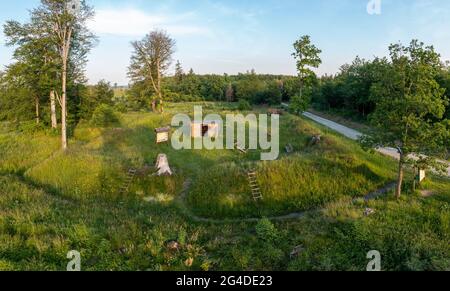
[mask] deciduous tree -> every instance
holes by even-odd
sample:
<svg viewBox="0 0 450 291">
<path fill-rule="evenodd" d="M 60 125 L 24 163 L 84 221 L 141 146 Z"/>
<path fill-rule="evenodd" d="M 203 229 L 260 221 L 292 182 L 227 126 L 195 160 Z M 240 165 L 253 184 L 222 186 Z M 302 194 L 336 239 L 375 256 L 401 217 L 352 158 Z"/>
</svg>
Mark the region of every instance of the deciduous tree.
<svg viewBox="0 0 450 291">
<path fill-rule="evenodd" d="M 436 74 L 441 70 L 440 57 L 435 51 L 433 47 L 427 47 L 423 44 L 414 39 L 407 48 L 400 44 L 390 45 L 390 59 L 389 64 L 386 68 L 382 79 L 373 86 L 372 91 L 373 98 L 377 100 L 376 109 L 370 117 L 370 121 L 373 131 L 362 139 L 364 146 L 381 147 L 393 147 L 397 149 L 400 156 L 399 162 L 396 198 L 401 196 L 404 175 L 404 169 L 407 164 L 417 165 L 417 157 L 421 167 L 432 167 L 437 168 L 436 160 L 432 158 L 445 151 L 445 143 L 450 137 L 448 120 L 443 119 L 446 101 L 444 97 L 444 91 L 435 80 Z M 423 155 L 427 155 L 431 158 L 423 159 Z"/>
<path fill-rule="evenodd" d="M 50 91 L 50 101 L 55 94 L 61 106 L 61 140 L 63 150 L 67 149 L 67 121 L 68 111 L 67 88 L 67 84 L 83 77 L 83 66 L 86 62 L 86 56 L 89 51 L 95 42 L 95 38 L 93 34 L 89 32 L 86 25 L 87 21 L 93 17 L 93 11 L 92 7 L 88 6 L 84 0 L 41 0 L 41 5 L 37 8 L 31 11 L 31 22 L 23 25 L 13 21 L 8 22 L 5 28 L 6 35 L 10 38 L 10 42 L 19 46 L 18 53 L 27 49 L 35 54 L 39 54 L 40 49 L 45 48 L 47 53 L 40 56 L 46 64 L 51 64 L 58 67 L 58 72 L 54 74 L 60 77 L 61 83 L 61 91 L 59 95 L 56 89 Z M 45 70 L 45 65 L 37 66 L 41 70 Z M 68 81 L 68 74 L 72 79 Z M 29 61 L 26 65 L 30 65 Z M 43 75 L 39 73 L 35 75 Z"/>
<path fill-rule="evenodd" d="M 164 31 L 155 30 L 146 35 L 143 40 L 131 42 L 134 49 L 131 59 L 131 64 L 129 67 L 129 75 L 133 81 L 149 81 L 160 104 L 160 110 L 162 114 L 164 109 L 163 105 L 162 78 L 168 69 L 172 61 L 172 57 L 175 47 L 175 41 Z"/>
<path fill-rule="evenodd" d="M 292 55 L 296 59 L 297 63 L 297 67 L 300 87 L 299 96 L 300 100 L 304 98 L 304 89 L 309 83 L 315 75 L 311 68 L 318 68 L 322 62 L 320 56 L 322 51 L 315 46 L 311 41 L 310 36 L 302 36 L 302 37 L 294 43 L 294 47 L 295 51 Z"/>
</svg>

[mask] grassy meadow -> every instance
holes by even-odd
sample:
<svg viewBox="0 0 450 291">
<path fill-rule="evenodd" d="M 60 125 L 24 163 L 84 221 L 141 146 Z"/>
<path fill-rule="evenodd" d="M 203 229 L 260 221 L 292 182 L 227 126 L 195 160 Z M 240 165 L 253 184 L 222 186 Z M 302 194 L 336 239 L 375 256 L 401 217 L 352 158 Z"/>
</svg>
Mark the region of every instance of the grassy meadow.
<svg viewBox="0 0 450 291">
<path fill-rule="evenodd" d="M 82 270 L 365 270 L 367 264 L 366 253 L 374 248 L 383 254 L 383 270 L 450 270 L 450 224 L 450 182 L 447 178 L 429 177 L 415 193 L 408 191 L 411 175 L 407 174 L 406 193 L 399 202 L 391 195 L 367 203 L 361 198 L 395 180 L 397 162 L 376 153 L 365 152 L 356 143 L 301 117 L 286 114 L 281 117 L 281 156 L 276 162 L 259 162 L 259 150 L 243 154 L 238 151 L 224 150 L 177 151 L 167 144 L 155 145 L 154 128 L 169 125 L 173 114 L 183 112 L 192 114 L 192 104 L 170 104 L 164 115 L 142 112 L 121 114 L 120 126 L 108 128 L 94 128 L 87 122 L 80 123 L 73 132 L 68 152 L 59 152 L 59 136 L 49 132 L 21 133 L 10 130 L 7 124 L 0 125 L 0 270 L 65 270 L 68 261 L 66 257 L 68 250 L 78 250 L 82 254 Z M 169 177 L 152 177 L 154 161 L 159 153 L 166 153 L 175 175 Z M 245 171 L 255 167 L 264 199 L 257 203 L 253 202 Z M 302 219 L 287 221 L 270 222 L 262 218 L 315 209 Z M 202 103 L 205 112 L 238 113 L 233 106 L 220 103 Z M 119 193 L 130 167 L 138 169 L 138 174 L 128 193 Z M 179 252 L 171 252 L 164 246 L 168 240 L 177 240 L 181 246 Z M 190 215 L 224 221 L 220 223 L 198 222 Z M 316 134 L 322 135 L 322 142 L 312 147 L 308 141 Z M 185 197 L 180 197 L 186 180 L 192 181 Z M 289 142 L 296 150 L 291 154 L 285 153 L 283 149 Z M 259 222 L 225 221 L 259 217 Z M 375 209 L 374 215 L 364 216 L 366 206 Z M 289 254 L 298 245 L 303 250 L 293 257 Z M 419 190 L 430 190 L 434 195 L 422 197 Z M 254 112 L 264 112 L 265 108 L 257 108 Z"/>
</svg>

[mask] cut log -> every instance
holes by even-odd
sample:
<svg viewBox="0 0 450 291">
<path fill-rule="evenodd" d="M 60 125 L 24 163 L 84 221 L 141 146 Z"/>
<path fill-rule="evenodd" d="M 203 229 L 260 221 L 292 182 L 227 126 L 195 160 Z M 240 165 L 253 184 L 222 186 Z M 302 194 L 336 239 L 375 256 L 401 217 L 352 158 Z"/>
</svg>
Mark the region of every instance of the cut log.
<svg viewBox="0 0 450 291">
<path fill-rule="evenodd" d="M 290 254 L 290 258 L 293 259 L 298 257 L 300 253 L 302 253 L 304 251 L 304 247 L 302 246 L 296 246 L 292 251 Z"/>
<path fill-rule="evenodd" d="M 322 139 L 322 136 L 320 135 L 316 135 L 314 136 L 313 136 L 310 142 L 310 146 L 316 145 L 320 143 Z"/>
<path fill-rule="evenodd" d="M 364 216 L 369 216 L 375 214 L 376 211 L 374 209 L 370 208 L 366 208 L 364 212 Z"/>
<path fill-rule="evenodd" d="M 162 176 L 166 175 L 170 176 L 174 174 L 173 173 L 169 165 L 168 159 L 166 155 L 164 154 L 163 154 L 158 155 L 158 156 L 155 168 L 157 169 L 157 171 L 156 175 L 158 176 Z"/>
<path fill-rule="evenodd" d="M 176 252 L 180 250 L 180 243 L 174 240 L 170 240 L 165 243 L 167 249 L 172 252 Z"/>
<path fill-rule="evenodd" d="M 285 150 L 286 148 L 286 153 L 291 154 L 294 150 L 293 146 L 291 144 L 287 144 L 289 145 L 286 145 Z"/>
</svg>

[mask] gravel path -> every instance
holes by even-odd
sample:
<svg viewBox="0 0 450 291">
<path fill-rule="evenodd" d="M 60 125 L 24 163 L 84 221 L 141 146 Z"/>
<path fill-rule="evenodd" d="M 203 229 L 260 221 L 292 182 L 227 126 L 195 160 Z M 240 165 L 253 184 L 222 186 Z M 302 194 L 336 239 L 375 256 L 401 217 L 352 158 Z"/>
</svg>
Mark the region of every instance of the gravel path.
<svg viewBox="0 0 450 291">
<path fill-rule="evenodd" d="M 304 112 L 303 115 L 308 118 L 337 132 L 353 140 L 358 140 L 363 134 L 355 130 L 329 120 L 318 116 L 309 112 Z M 383 148 L 376 149 L 379 152 L 387 156 L 397 159 L 401 158 L 396 149 L 387 147 Z M 443 160 L 439 160 L 439 162 L 446 164 L 449 166 L 447 169 L 447 175 L 450 177 L 450 163 Z"/>
</svg>

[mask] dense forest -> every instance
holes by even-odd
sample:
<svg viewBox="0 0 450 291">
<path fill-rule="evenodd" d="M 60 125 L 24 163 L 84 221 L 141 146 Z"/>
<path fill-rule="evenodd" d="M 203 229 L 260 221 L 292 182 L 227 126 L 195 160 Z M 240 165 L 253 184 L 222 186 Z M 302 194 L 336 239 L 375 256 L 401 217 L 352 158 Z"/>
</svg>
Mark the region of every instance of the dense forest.
<svg viewBox="0 0 450 291">
<path fill-rule="evenodd" d="M 198 75 L 191 69 L 186 73 L 182 70 L 181 63 L 177 62 L 175 75 L 163 77 L 162 89 L 165 100 L 171 102 L 216 101 L 236 102 L 244 100 L 251 104 L 279 105 L 283 102 L 288 102 L 300 91 L 299 78 L 292 76 L 258 74 L 253 70 L 236 75 Z M 374 91 L 374 85 L 383 81 L 384 72 L 389 66 L 389 62 L 385 59 L 366 60 L 356 57 L 352 63 L 343 65 L 337 75 L 314 76 L 305 93 L 311 105 L 318 110 L 331 111 L 341 114 L 347 117 L 364 121 L 375 109 L 377 101 Z M 28 80 L 24 72 L 28 69 L 19 61 L 8 67 L 0 76 L 1 80 L 0 102 L 1 106 L 0 119 L 29 125 L 39 118 L 45 124 L 50 121 L 50 101 L 48 76 L 33 75 L 37 80 Z M 140 81 L 133 83 L 126 89 L 114 94 L 117 87 L 104 80 L 95 85 L 87 85 L 85 78 L 76 78 L 68 84 L 69 123 L 75 125 L 80 119 L 90 119 L 96 108 L 102 104 L 113 106 L 119 111 L 151 109 L 151 102 L 154 91 L 148 82 Z M 442 64 L 434 78 L 445 93 L 446 98 L 450 99 L 450 68 Z M 446 117 L 450 118 L 450 108 L 447 104 Z"/>
<path fill-rule="evenodd" d="M 283 101 L 287 101 L 298 92 L 299 88 L 297 78 L 290 76 L 264 75 L 256 74 L 254 70 L 237 75 L 196 75 L 192 69 L 187 74 L 180 70 L 173 76 L 164 78 L 163 87 L 164 94 L 167 101 L 175 102 L 194 101 L 219 101 L 236 102 L 240 100 L 245 100 L 253 104 L 267 104 L 274 105 L 279 104 Z M 131 102 L 134 102 L 134 106 L 145 107 L 148 102 L 149 98 L 153 93 L 151 86 L 142 81 L 131 85 L 128 95 Z"/>
<path fill-rule="evenodd" d="M 338 74 L 331 76 L 324 76 L 318 79 L 312 91 L 312 105 L 317 109 L 327 111 L 334 111 L 347 117 L 364 121 L 375 110 L 377 102 L 377 98 L 375 90 L 375 85 L 384 82 L 385 74 L 391 64 L 385 59 L 376 58 L 370 61 L 356 57 L 352 63 L 343 65 Z M 437 68 L 434 78 L 438 84 L 445 93 L 446 98 L 450 99 L 450 66 L 442 64 L 436 64 Z M 450 118 L 450 108 L 447 103 L 446 118 Z"/>
<path fill-rule="evenodd" d="M 272 75 L 264 75 L 251 71 L 237 75 L 196 75 L 192 69 L 187 73 L 180 71 L 176 75 L 164 77 L 163 88 L 165 100 L 171 102 L 216 101 L 237 102 L 241 100 L 245 100 L 252 104 L 259 104 L 278 105 L 282 102 L 289 102 L 299 91 L 298 79 L 292 76 Z M 374 111 L 376 104 L 372 91 L 372 86 L 381 80 L 383 66 L 387 66 L 383 60 L 379 59 L 368 61 L 357 57 L 352 64 L 343 65 L 340 72 L 335 75 L 327 75 L 315 78 L 308 93 L 311 104 L 316 109 L 326 111 L 333 111 L 347 117 L 364 121 L 370 113 Z M 114 94 L 115 86 L 104 80 L 95 85 L 88 85 L 84 82 L 71 82 L 68 87 L 69 105 L 69 121 L 73 126 L 81 119 L 90 119 L 96 108 L 102 104 L 113 106 L 119 111 L 150 109 L 150 102 L 153 91 L 151 87 L 144 82 L 136 82 L 127 89 Z M 0 101 L 1 107 L 0 120 L 15 122 L 21 122 L 22 126 L 33 126 L 37 113 L 45 126 L 50 120 L 50 97 L 46 90 L 46 84 L 40 85 L 35 88 L 26 85 L 23 76 L 19 78 L 18 74 L 23 74 L 18 63 L 9 67 L 7 71 L 0 75 L 1 80 Z M 436 81 L 445 91 L 446 98 L 450 98 L 450 67 L 442 67 L 440 73 L 436 75 Z M 447 105 L 446 118 L 450 118 L 450 107 Z M 37 112 L 36 106 L 40 107 Z"/>
</svg>

